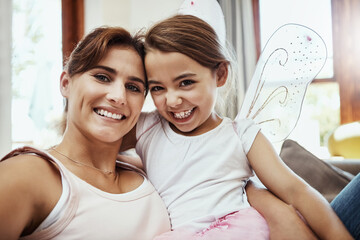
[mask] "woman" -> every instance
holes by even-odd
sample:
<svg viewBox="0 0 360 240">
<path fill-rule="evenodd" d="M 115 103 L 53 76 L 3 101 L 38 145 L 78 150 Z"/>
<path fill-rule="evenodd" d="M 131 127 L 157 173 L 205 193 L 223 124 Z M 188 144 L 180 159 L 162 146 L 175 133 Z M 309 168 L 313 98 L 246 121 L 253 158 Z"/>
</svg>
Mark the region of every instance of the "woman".
<svg viewBox="0 0 360 240">
<path fill-rule="evenodd" d="M 4 157 L 0 166 L 0 239 L 17 239 L 22 236 L 26 239 L 149 239 L 170 229 L 170 225 L 166 209 L 158 194 L 140 171 L 131 165 L 117 162 L 116 157 L 124 136 L 135 124 L 139 116 L 147 91 L 147 83 L 143 62 L 143 45 L 137 36 L 133 37 L 123 28 L 98 28 L 86 36 L 73 51 L 60 79 L 60 90 L 66 101 L 67 123 L 62 141 L 56 146 L 46 151 L 37 150 L 29 147 L 15 150 Z"/>
</svg>

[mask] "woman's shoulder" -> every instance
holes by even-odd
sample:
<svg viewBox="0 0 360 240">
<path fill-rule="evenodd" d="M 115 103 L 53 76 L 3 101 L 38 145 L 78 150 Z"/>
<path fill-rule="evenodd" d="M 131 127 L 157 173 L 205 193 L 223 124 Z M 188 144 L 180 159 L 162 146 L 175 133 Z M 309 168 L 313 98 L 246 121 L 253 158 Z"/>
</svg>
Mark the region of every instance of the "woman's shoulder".
<svg viewBox="0 0 360 240">
<path fill-rule="evenodd" d="M 18 192 L 24 194 L 28 193 L 32 193 L 36 194 L 41 192 L 43 189 L 44 193 L 53 188 L 59 188 L 61 192 L 61 178 L 60 173 L 57 167 L 51 162 L 35 154 L 18 154 L 1 160 L 0 165 L 0 185 L 7 185 L 8 190 Z"/>
<path fill-rule="evenodd" d="M 45 177 L 50 175 L 59 176 L 60 178 L 60 174 L 57 168 L 54 164 L 38 155 L 34 154 L 16 154 L 18 155 L 11 156 L 5 159 L 2 159 L 0 163 L 0 170 L 6 174 L 10 174 L 14 172 L 18 174 L 12 176 L 8 181 L 12 179 L 18 179 L 29 180 L 35 181 L 39 178 L 43 179 Z"/>
<path fill-rule="evenodd" d="M 49 213 L 59 197 L 62 191 L 61 178 L 60 173 L 56 166 L 49 161 L 42 158 L 37 155 L 31 154 L 18 154 L 13 156 L 8 156 L 0 161 L 0 198 L 2 205 L 0 208 L 1 214 L 5 213 L 11 209 L 11 214 L 14 218 L 18 217 L 18 221 L 22 221 L 25 219 L 31 219 L 31 223 L 36 224 L 45 218 Z M 17 211 L 17 209 L 22 209 L 21 211 Z"/>
</svg>

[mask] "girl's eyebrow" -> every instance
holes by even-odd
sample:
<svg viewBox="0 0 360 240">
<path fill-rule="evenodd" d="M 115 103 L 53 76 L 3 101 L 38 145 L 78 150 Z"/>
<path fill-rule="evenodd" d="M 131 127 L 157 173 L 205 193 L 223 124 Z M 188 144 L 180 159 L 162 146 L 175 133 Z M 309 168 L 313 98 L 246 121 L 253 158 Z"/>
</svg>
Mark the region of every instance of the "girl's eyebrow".
<svg viewBox="0 0 360 240">
<path fill-rule="evenodd" d="M 186 73 L 182 74 L 173 79 L 173 82 L 175 82 L 180 80 L 184 78 L 196 76 L 196 74 L 192 73 Z M 152 80 L 148 80 L 148 83 L 151 84 L 157 84 L 161 83 L 160 81 Z"/>
<path fill-rule="evenodd" d="M 195 76 L 197 74 L 191 73 L 186 73 L 182 74 L 176 77 L 173 81 L 174 82 L 178 81 L 179 80 L 184 78 L 191 77 Z"/>
<path fill-rule="evenodd" d="M 98 65 L 96 66 L 94 66 L 93 69 L 102 69 L 110 73 L 115 74 L 118 72 L 114 69 L 106 66 Z M 134 76 L 129 76 L 128 79 L 132 81 L 138 82 L 141 83 L 145 88 L 145 84 L 146 85 L 144 80 L 138 77 Z"/>
</svg>

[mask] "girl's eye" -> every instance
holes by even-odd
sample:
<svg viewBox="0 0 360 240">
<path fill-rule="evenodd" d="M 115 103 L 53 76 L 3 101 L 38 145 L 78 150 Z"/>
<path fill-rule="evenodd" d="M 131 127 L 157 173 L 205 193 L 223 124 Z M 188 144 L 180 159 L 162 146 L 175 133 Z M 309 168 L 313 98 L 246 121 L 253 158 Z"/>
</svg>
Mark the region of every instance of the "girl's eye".
<svg viewBox="0 0 360 240">
<path fill-rule="evenodd" d="M 153 86 L 155 87 L 151 87 L 150 90 L 152 92 L 156 92 L 162 90 L 163 88 L 159 86 Z"/>
<path fill-rule="evenodd" d="M 187 86 L 191 85 L 195 83 L 195 81 L 191 80 L 185 80 L 180 82 L 180 86 Z"/>
<path fill-rule="evenodd" d="M 137 86 L 133 84 L 128 84 L 126 85 L 126 89 L 127 89 L 133 92 L 142 92 L 142 90 Z"/>
<path fill-rule="evenodd" d="M 105 75 L 100 74 L 97 74 L 93 76 L 98 80 L 102 82 L 110 82 L 111 80 Z"/>
</svg>

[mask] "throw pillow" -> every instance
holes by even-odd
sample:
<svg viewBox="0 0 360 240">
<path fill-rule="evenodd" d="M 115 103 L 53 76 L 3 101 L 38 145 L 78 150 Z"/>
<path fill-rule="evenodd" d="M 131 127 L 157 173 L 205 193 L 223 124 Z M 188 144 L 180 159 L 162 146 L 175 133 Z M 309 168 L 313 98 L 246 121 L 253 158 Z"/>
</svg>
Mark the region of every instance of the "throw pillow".
<svg viewBox="0 0 360 240">
<path fill-rule="evenodd" d="M 294 172 L 302 178 L 310 185 L 317 190 L 330 202 L 351 180 L 355 176 L 338 168 L 318 158 L 314 155 L 305 149 L 295 141 L 288 139 L 284 141 L 281 149 L 280 156 L 287 166 L 291 168 Z"/>
</svg>

